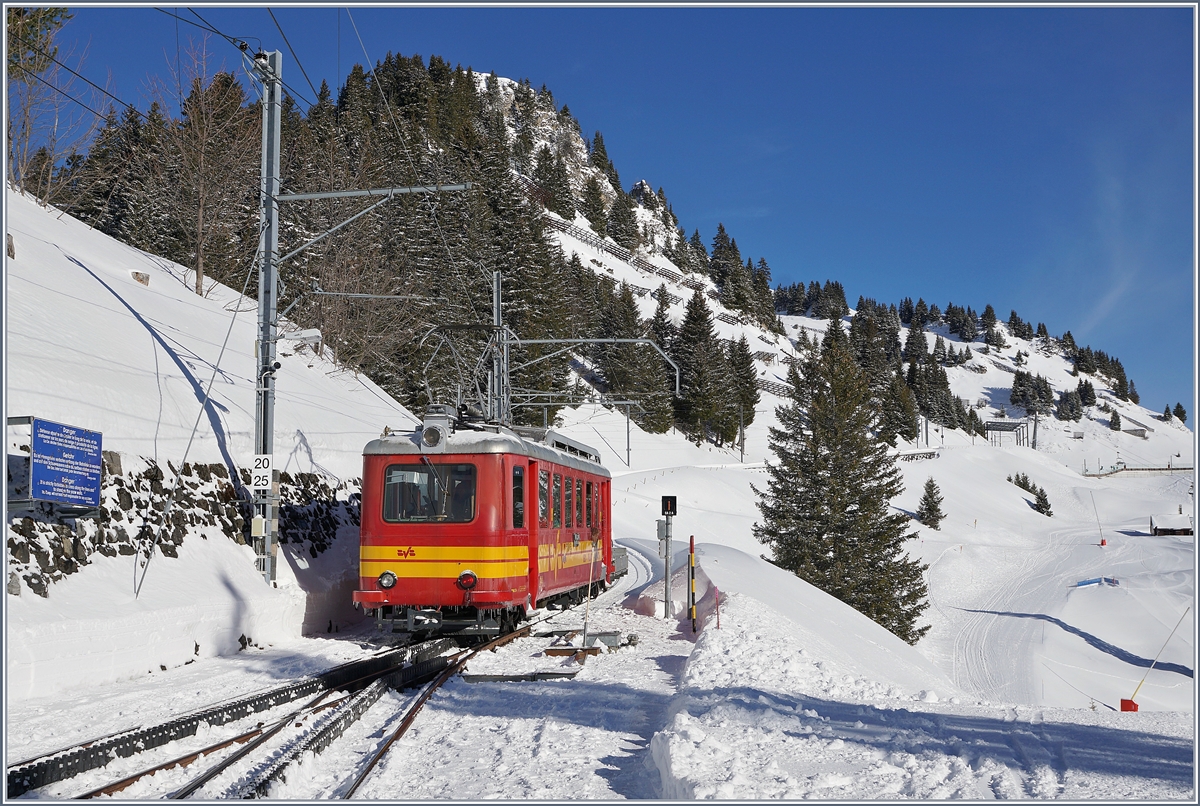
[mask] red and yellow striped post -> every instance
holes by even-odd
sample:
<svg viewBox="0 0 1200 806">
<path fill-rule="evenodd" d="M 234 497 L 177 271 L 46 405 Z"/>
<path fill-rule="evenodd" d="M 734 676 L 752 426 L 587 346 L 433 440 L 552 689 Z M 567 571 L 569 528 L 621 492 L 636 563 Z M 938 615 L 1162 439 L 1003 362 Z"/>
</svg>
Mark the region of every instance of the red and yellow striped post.
<svg viewBox="0 0 1200 806">
<path fill-rule="evenodd" d="M 695 578 L 695 554 L 694 535 L 690 536 L 689 559 L 690 604 L 690 611 L 693 633 L 697 633 L 696 620 L 696 601 Z"/>
</svg>

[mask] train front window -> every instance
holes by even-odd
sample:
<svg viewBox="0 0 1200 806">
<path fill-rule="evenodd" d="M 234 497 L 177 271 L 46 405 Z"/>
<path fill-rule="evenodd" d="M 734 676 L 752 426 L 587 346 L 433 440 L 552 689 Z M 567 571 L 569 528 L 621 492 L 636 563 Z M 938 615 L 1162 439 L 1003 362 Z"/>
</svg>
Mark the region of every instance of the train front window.
<svg viewBox="0 0 1200 806">
<path fill-rule="evenodd" d="M 465 523 L 474 519 L 476 504 L 476 467 L 471 464 L 435 464 L 427 462 L 422 464 L 388 465 L 384 477 L 383 519 L 388 522 L 416 522 Z"/>
</svg>

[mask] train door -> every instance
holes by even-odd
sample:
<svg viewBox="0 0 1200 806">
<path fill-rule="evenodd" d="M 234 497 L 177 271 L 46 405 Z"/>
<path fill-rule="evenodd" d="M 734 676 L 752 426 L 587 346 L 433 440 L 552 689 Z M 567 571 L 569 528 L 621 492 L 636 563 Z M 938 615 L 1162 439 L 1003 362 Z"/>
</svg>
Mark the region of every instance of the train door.
<svg viewBox="0 0 1200 806">
<path fill-rule="evenodd" d="M 547 499 L 541 479 L 544 473 L 540 468 L 540 462 L 529 460 L 525 494 L 530 505 L 525 519 L 528 527 L 529 583 L 530 609 L 536 607 L 541 592 L 539 586 L 540 570 L 542 563 L 540 552 L 539 527 L 546 516 Z"/>
<path fill-rule="evenodd" d="M 597 482 L 597 507 L 596 520 L 599 536 L 605 557 L 604 561 L 607 572 L 607 581 L 611 583 L 613 572 L 613 561 L 612 556 L 613 544 L 610 519 L 611 507 L 610 499 L 611 491 L 611 479 Z"/>
<path fill-rule="evenodd" d="M 531 557 L 529 551 L 530 540 L 529 535 L 535 526 L 529 522 L 527 502 L 529 498 L 528 468 L 523 457 L 510 455 L 505 463 L 508 468 L 508 494 L 502 497 L 508 511 L 504 518 L 504 527 L 503 532 L 507 537 L 504 542 L 505 546 L 523 547 L 527 561 L 525 589 L 532 596 L 533 592 L 528 588 L 529 568 L 536 565 L 536 555 Z"/>
</svg>

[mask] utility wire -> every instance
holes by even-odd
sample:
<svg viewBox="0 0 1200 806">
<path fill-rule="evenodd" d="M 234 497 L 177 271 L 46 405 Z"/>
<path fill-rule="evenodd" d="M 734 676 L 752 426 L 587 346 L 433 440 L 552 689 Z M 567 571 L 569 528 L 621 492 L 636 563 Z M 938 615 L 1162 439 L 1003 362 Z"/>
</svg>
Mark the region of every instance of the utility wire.
<svg viewBox="0 0 1200 806">
<path fill-rule="evenodd" d="M 248 46 L 245 41 L 227 35 L 214 28 L 205 20 L 191 7 L 187 10 L 203 22 L 218 35 L 224 38 L 236 47 L 245 55 L 248 50 Z M 289 93 L 303 101 L 310 106 L 315 105 L 315 102 L 311 102 L 293 87 L 280 79 L 280 82 Z M 259 50 L 262 51 L 262 41 L 256 37 L 248 37 L 259 43 Z"/>
<path fill-rule="evenodd" d="M 53 56 L 44 52 L 29 40 L 23 40 L 25 44 L 45 58 L 82 80 L 92 87 L 115 101 L 123 107 L 134 112 L 148 122 L 148 118 L 135 107 L 101 87 L 58 60 Z M 103 119 L 107 115 L 101 115 L 77 100 L 75 101 Z M 28 73 L 47 83 L 41 77 L 34 73 Z"/>
<path fill-rule="evenodd" d="M 246 41 L 225 34 L 213 27 L 191 8 L 187 10 L 202 20 L 203 24 L 198 23 L 158 7 L 154 9 L 176 19 L 221 37 L 240 50 L 246 59 L 249 46 Z M 297 98 L 310 106 L 315 104 L 289 84 L 281 80 L 281 83 L 292 97 Z M 261 39 L 254 37 L 247 37 L 259 43 L 261 51 Z"/>
<path fill-rule="evenodd" d="M 189 7 L 187 11 L 201 21 L 205 25 L 197 27 L 204 27 L 208 30 L 225 39 L 241 51 L 245 52 L 249 46 L 244 40 L 225 34 L 211 25 L 193 9 Z M 255 37 L 250 37 L 259 43 L 261 51 L 261 41 Z"/>
<path fill-rule="evenodd" d="M 35 73 L 28 73 L 57 92 L 69 100 L 81 106 L 102 120 L 107 118 L 107 116 L 98 112 L 83 102 L 65 92 L 64 90 L 53 84 Z"/>
<path fill-rule="evenodd" d="M 313 93 L 314 97 L 319 97 L 319 94 L 303 67 L 301 62 L 291 45 L 279 22 L 269 7 L 265 10 L 267 10 L 280 33 L 292 56 Z"/>
</svg>

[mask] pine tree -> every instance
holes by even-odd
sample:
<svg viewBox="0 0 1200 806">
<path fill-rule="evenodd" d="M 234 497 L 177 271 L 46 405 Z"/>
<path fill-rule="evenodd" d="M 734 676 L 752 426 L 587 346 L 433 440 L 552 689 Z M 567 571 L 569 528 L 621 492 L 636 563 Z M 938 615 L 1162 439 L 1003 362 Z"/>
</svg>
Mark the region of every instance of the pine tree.
<svg viewBox="0 0 1200 806">
<path fill-rule="evenodd" d="M 929 310 L 923 298 L 919 298 L 914 308 L 912 317 L 911 326 L 919 329 L 923 329 L 929 320 Z"/>
<path fill-rule="evenodd" d="M 607 226 L 607 215 L 604 200 L 599 182 L 595 176 L 590 175 L 585 185 L 579 207 L 579 212 L 588 219 L 591 229 L 602 236 L 605 234 Z"/>
<path fill-rule="evenodd" d="M 938 531 L 940 523 L 945 517 L 940 507 L 943 500 L 938 486 L 931 476 L 924 485 L 924 492 L 919 504 L 916 514 L 916 519 L 923 524 Z"/>
<path fill-rule="evenodd" d="M 1114 431 L 1120 431 L 1122 424 L 1121 419 L 1118 412 L 1114 409 L 1111 415 L 1109 423 L 1109 428 Z"/>
<path fill-rule="evenodd" d="M 1170 405 L 1166 404 L 1162 417 L 1163 422 L 1170 422 L 1172 418 L 1172 414 Z"/>
<path fill-rule="evenodd" d="M 757 386 L 757 372 L 747 339 L 743 334 L 738 340 L 729 342 L 728 361 L 736 389 L 735 402 L 740 408 L 738 415 L 743 426 L 748 427 L 754 420 L 756 407 L 761 398 Z"/>
<path fill-rule="evenodd" d="M 711 255 L 709 259 L 709 275 L 717 286 L 718 290 L 722 290 L 730 273 L 733 269 L 735 263 L 740 267 L 740 255 L 734 255 L 732 240 L 726 231 L 722 223 L 718 223 L 718 228 L 713 240 Z"/>
<path fill-rule="evenodd" d="M 710 274 L 710 260 L 707 249 L 700 236 L 698 229 L 695 229 L 688 242 L 692 263 L 690 267 L 692 271 L 707 276 Z"/>
<path fill-rule="evenodd" d="M 753 313 L 751 276 L 753 272 L 753 266 L 748 263 L 745 267 L 739 262 L 735 262 L 726 277 L 724 284 L 721 289 L 720 301 L 727 309 L 744 313 Z"/>
<path fill-rule="evenodd" d="M 768 484 L 765 492 L 755 489 L 762 520 L 753 527 L 756 538 L 770 547 L 773 562 L 852 606 L 908 642 L 914 643 L 929 629 L 915 624 L 928 603 L 922 564 L 904 555 L 908 517 L 889 511 L 889 500 L 902 491 L 900 476 L 885 444 L 874 437 L 875 417 L 870 407 L 868 383 L 849 352 L 845 338 L 827 338 L 825 348 L 807 358 L 803 380 L 794 366 L 788 370 L 792 398 L 776 411 L 781 428 L 769 428 L 769 441 L 776 461 L 767 464 Z"/>
<path fill-rule="evenodd" d="M 1052 517 L 1051 506 L 1045 490 L 1039 487 L 1035 493 L 1035 501 L 1033 508 L 1038 512 L 1048 517 Z"/>
<path fill-rule="evenodd" d="M 914 324 L 910 329 L 904 345 L 903 356 L 904 360 L 913 363 L 924 363 L 929 357 L 928 343 L 923 330 Z"/>
<path fill-rule="evenodd" d="M 1187 415 L 1185 408 L 1178 401 L 1173 411 L 1175 417 L 1182 423 L 1186 423 Z"/>
<path fill-rule="evenodd" d="M 1135 387 L 1133 380 L 1131 378 L 1128 383 L 1128 400 L 1136 405 L 1140 403 L 1140 396 Z"/>
<path fill-rule="evenodd" d="M 980 318 L 980 324 L 985 330 L 989 330 L 993 328 L 997 322 L 997 317 L 991 304 L 988 304 Z"/>
<path fill-rule="evenodd" d="M 573 221 L 575 213 L 575 202 L 570 186 L 568 174 L 564 163 L 560 155 L 553 154 L 548 146 L 543 146 L 538 152 L 536 165 L 533 176 L 534 181 L 548 196 L 546 207 L 568 221 Z"/>
<path fill-rule="evenodd" d="M 1088 379 L 1080 379 L 1076 390 L 1080 397 L 1081 402 L 1083 406 L 1091 406 L 1096 405 L 1097 400 L 1094 387 Z"/>
<path fill-rule="evenodd" d="M 673 357 L 681 370 L 681 395 L 676 401 L 676 419 L 697 443 L 701 442 L 711 433 L 720 441 L 732 386 L 724 350 L 716 335 L 711 314 L 702 291 L 696 290 L 689 302 L 674 345 Z"/>
<path fill-rule="evenodd" d="M 630 250 L 637 248 L 640 238 L 633 208 L 633 200 L 626 193 L 619 191 L 609 211 L 607 226 L 607 233 L 619 245 Z"/>
<path fill-rule="evenodd" d="M 937 334 L 932 352 L 932 357 L 935 362 L 942 364 L 947 362 L 948 355 L 945 342 L 940 335 Z"/>
<path fill-rule="evenodd" d="M 1082 419 L 1083 413 L 1083 405 L 1078 392 L 1074 389 L 1060 392 L 1059 400 L 1055 410 L 1055 417 L 1061 420 L 1078 421 Z"/>
</svg>

